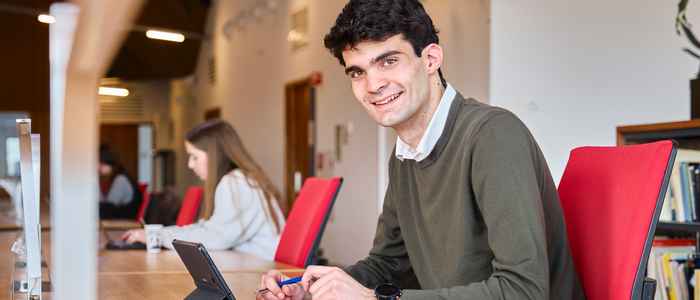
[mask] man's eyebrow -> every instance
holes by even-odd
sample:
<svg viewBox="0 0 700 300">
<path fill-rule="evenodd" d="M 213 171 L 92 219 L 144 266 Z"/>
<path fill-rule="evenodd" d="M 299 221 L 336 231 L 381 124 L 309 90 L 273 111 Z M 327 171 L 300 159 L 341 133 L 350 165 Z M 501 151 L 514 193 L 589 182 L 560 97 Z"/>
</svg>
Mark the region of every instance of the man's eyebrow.
<svg viewBox="0 0 700 300">
<path fill-rule="evenodd" d="M 374 58 L 370 60 L 370 64 L 373 65 L 377 63 L 379 61 L 381 61 L 392 55 L 400 54 L 403 52 L 396 50 L 392 50 L 381 54 Z M 354 66 L 350 66 L 345 69 L 345 74 L 349 74 L 350 72 L 359 71 L 363 71 L 363 69 L 357 66 L 352 65 Z"/>
<path fill-rule="evenodd" d="M 370 61 L 370 64 L 374 64 L 379 61 L 383 60 L 388 57 L 393 55 L 400 54 L 401 52 L 397 50 L 390 50 L 392 51 L 388 51 L 374 58 Z"/>
</svg>

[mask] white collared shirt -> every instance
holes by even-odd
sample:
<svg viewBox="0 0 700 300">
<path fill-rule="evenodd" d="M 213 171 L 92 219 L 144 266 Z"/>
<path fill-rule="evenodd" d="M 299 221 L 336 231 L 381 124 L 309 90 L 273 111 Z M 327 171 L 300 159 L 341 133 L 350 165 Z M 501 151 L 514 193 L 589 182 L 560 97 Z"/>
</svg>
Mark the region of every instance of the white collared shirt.
<svg viewBox="0 0 700 300">
<path fill-rule="evenodd" d="M 427 157 L 432 151 L 441 135 L 444 130 L 445 125 L 451 105 L 456 95 L 456 92 L 452 86 L 448 83 L 440 102 L 428 125 L 428 126 L 415 150 L 409 145 L 403 141 L 397 136 L 395 157 L 401 161 L 405 159 L 412 159 L 417 161 L 421 161 Z"/>
</svg>

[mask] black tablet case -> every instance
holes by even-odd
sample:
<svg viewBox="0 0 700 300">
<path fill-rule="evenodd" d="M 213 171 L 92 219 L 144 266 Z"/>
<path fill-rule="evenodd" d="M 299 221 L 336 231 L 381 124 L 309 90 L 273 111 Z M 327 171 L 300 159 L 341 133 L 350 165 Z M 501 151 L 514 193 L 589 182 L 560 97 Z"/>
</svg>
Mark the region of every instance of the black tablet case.
<svg viewBox="0 0 700 300">
<path fill-rule="evenodd" d="M 205 248 L 202 244 L 178 240 L 177 239 L 172 242 L 175 249 L 188 270 L 194 281 L 197 288 L 184 299 L 188 300 L 203 300 L 208 299 L 235 300 L 235 297 Z"/>
</svg>

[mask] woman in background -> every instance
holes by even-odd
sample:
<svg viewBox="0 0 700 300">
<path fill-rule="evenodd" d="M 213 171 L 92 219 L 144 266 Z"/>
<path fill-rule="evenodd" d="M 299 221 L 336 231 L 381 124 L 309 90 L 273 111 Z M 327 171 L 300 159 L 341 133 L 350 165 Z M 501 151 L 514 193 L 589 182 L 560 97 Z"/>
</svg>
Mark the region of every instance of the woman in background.
<svg viewBox="0 0 700 300">
<path fill-rule="evenodd" d="M 100 188 L 100 196 L 99 213 L 101 219 L 135 219 L 142 197 L 134 180 L 128 175 L 116 156 L 106 145 L 102 144 L 99 149 L 99 163 L 98 168 Z"/>
<path fill-rule="evenodd" d="M 188 167 L 201 179 L 205 182 L 205 197 L 200 208 L 200 219 L 198 223 L 181 227 L 169 226 L 162 230 L 160 236 L 164 246 L 171 249 L 173 239 L 177 239 L 203 243 L 209 250 L 217 250 L 234 248 L 239 251 L 250 253 L 268 259 L 273 259 L 279 239 L 279 235 L 284 225 L 284 217 L 277 202 L 279 194 L 269 178 L 247 152 L 238 135 L 231 125 L 221 120 L 212 120 L 199 125 L 186 134 L 185 148 L 188 156 Z M 127 231 L 122 238 L 130 242 L 146 242 L 143 229 Z"/>
</svg>

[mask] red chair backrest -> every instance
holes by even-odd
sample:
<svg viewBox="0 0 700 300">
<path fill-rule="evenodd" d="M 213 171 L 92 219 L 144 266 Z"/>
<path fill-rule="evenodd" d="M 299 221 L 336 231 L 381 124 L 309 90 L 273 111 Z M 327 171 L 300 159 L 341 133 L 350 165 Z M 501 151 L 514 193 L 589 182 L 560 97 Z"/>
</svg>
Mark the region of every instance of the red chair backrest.
<svg viewBox="0 0 700 300">
<path fill-rule="evenodd" d="M 577 148 L 572 151 L 558 189 L 566 223 L 573 259 L 587 299 L 592 300 L 615 299 L 641 299 L 641 289 L 651 244 L 670 176 L 676 151 L 675 146 L 670 140 L 652 143 L 618 147 L 585 147 Z"/>
<path fill-rule="evenodd" d="M 137 214 L 136 221 L 140 221 L 144 220 L 145 214 L 150 201 L 150 195 L 147 190 L 149 184 L 145 183 L 140 183 L 139 182 L 138 187 L 139 190 L 142 195 L 142 201 L 139 207 Z"/>
<path fill-rule="evenodd" d="M 193 186 L 188 188 L 183 199 L 182 204 L 177 217 L 176 222 L 176 226 L 183 226 L 191 224 L 195 222 L 197 217 L 199 208 L 203 197 L 203 188 L 198 186 Z"/>
<path fill-rule="evenodd" d="M 336 177 L 329 179 L 325 179 L 310 177 L 304 183 L 295 201 L 282 232 L 275 256 L 275 261 L 284 263 L 302 268 L 310 264 L 318 247 L 329 216 L 342 182 L 342 177 Z"/>
</svg>

